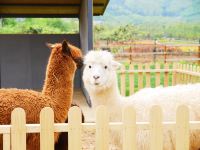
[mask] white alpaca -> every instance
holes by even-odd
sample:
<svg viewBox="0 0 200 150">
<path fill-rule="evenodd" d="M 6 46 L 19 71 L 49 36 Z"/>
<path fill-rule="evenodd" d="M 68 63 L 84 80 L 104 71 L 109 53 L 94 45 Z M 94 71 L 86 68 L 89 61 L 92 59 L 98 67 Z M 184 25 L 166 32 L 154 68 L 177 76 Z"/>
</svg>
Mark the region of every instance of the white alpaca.
<svg viewBox="0 0 200 150">
<path fill-rule="evenodd" d="M 137 115 L 137 121 L 149 121 L 149 112 L 152 105 L 160 105 L 163 110 L 163 117 L 164 121 L 175 121 L 176 111 L 178 105 L 182 104 L 186 104 L 190 109 L 190 120 L 200 121 L 200 83 L 191 85 L 180 85 L 169 87 L 164 88 L 160 87 L 154 89 L 150 88 L 144 89 L 129 97 L 125 97 L 121 96 L 118 89 L 116 71 L 120 64 L 114 60 L 112 54 L 106 51 L 90 51 L 85 57 L 84 64 L 85 62 L 85 67 L 83 73 L 83 78 L 84 84 L 90 96 L 92 103 L 93 108 L 103 104 L 109 108 L 110 117 L 110 121 L 120 121 L 122 108 L 126 105 L 132 105 L 135 107 Z M 138 131 L 137 136 L 137 146 L 138 150 L 145 150 L 149 149 L 149 131 Z M 175 149 L 175 133 L 171 131 L 164 130 L 164 150 L 171 150 Z M 196 150 L 200 148 L 200 131 L 196 130 L 191 132 L 190 145 L 190 150 Z M 120 136 L 116 137 L 120 139 Z"/>
</svg>

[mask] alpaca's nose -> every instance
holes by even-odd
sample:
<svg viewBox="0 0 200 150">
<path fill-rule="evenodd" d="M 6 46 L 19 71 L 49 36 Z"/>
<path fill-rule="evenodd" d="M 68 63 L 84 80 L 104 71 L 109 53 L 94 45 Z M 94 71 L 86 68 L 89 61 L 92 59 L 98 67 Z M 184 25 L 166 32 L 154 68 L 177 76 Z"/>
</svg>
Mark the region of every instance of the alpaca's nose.
<svg viewBox="0 0 200 150">
<path fill-rule="evenodd" d="M 100 76 L 96 76 L 96 75 L 92 77 L 96 80 L 100 78 Z"/>
</svg>

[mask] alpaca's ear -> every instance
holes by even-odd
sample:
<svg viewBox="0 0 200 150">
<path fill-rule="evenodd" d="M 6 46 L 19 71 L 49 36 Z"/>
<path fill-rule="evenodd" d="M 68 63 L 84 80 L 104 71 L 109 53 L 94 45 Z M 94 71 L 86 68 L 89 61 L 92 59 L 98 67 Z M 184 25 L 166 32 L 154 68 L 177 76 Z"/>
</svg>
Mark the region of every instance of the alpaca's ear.
<svg viewBox="0 0 200 150">
<path fill-rule="evenodd" d="M 116 70 L 120 68 L 121 66 L 121 64 L 116 61 L 112 61 L 112 68 L 114 68 Z"/>
<path fill-rule="evenodd" d="M 65 55 L 69 56 L 73 56 L 71 54 L 70 46 L 69 48 L 68 43 L 65 39 L 62 43 L 62 51 Z"/>
<path fill-rule="evenodd" d="M 55 44 L 47 43 L 46 42 L 46 46 L 50 49 L 54 48 L 55 46 Z"/>
</svg>

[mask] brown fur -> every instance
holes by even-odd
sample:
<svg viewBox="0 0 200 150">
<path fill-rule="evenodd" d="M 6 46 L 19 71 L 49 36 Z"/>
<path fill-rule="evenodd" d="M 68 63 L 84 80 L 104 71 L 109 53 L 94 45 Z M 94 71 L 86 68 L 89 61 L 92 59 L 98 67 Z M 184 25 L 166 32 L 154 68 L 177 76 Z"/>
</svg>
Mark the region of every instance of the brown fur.
<svg viewBox="0 0 200 150">
<path fill-rule="evenodd" d="M 82 56 L 80 49 L 68 44 L 67 45 L 70 50 L 71 56 L 67 55 L 63 52 L 63 45 L 67 43 L 64 40 L 63 44 L 56 44 L 49 46 L 52 48 L 51 53 L 46 71 L 46 77 L 42 92 L 38 92 L 30 90 L 12 89 L 0 89 L 0 113 L 1 115 L 0 120 L 0 124 L 11 124 L 11 113 L 14 108 L 19 107 L 23 108 L 26 113 L 26 122 L 30 124 L 31 123 L 39 123 L 39 115 L 42 108 L 47 107 L 51 107 L 54 111 L 55 116 L 54 118 L 56 123 L 64 123 L 67 118 L 67 113 L 70 107 L 72 99 L 73 91 L 73 84 L 74 76 L 76 69 L 76 60 L 81 60 Z M 27 150 L 39 150 L 40 148 L 39 138 L 39 134 L 27 134 Z M 58 133 L 55 133 L 55 141 L 57 141 Z M 1 138 L 0 149 L 2 149 L 2 135 Z"/>
</svg>

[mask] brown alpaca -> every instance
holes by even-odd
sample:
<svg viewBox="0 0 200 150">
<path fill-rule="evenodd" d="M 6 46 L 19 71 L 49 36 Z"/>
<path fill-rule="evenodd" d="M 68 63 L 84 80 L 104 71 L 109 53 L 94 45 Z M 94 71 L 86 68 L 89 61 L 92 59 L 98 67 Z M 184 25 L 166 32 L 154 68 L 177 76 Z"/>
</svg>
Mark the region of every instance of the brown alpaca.
<svg viewBox="0 0 200 150">
<path fill-rule="evenodd" d="M 54 111 L 54 118 L 56 123 L 64 123 L 67 118 L 67 113 L 70 107 L 72 99 L 73 91 L 73 82 L 76 68 L 82 66 L 82 55 L 80 49 L 67 43 L 65 40 L 62 44 L 58 43 L 53 45 L 49 44 L 48 46 L 52 49 L 48 64 L 46 71 L 46 77 L 42 92 L 38 92 L 30 90 L 10 89 L 0 89 L 0 113 L 1 115 L 0 120 L 0 124 L 11 124 L 11 113 L 14 108 L 19 107 L 23 108 L 26 113 L 26 122 L 30 124 L 31 123 L 39 123 L 39 115 L 42 108 L 47 107 L 51 107 Z M 39 138 L 39 134 L 27 134 L 27 150 L 39 150 L 40 148 Z M 58 138 L 58 133 L 55 133 L 55 142 Z M 0 149 L 2 150 L 2 135 L 1 137 Z"/>
</svg>

